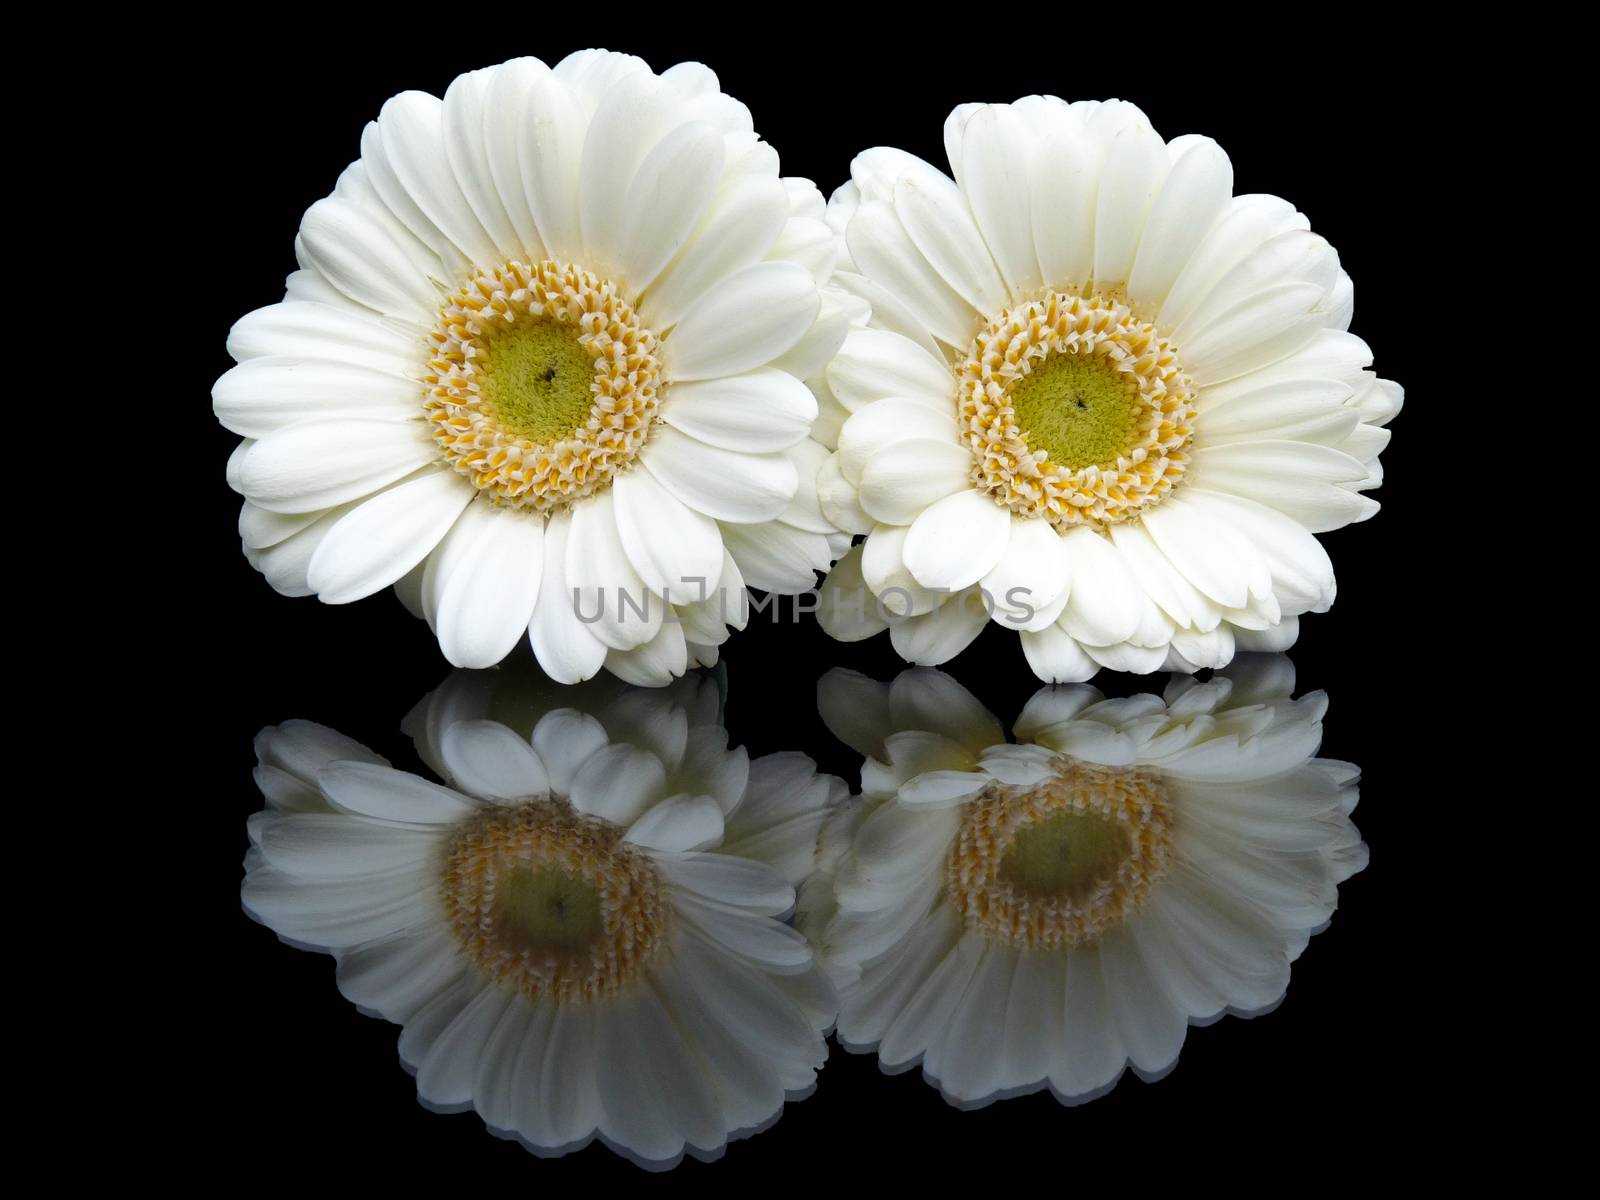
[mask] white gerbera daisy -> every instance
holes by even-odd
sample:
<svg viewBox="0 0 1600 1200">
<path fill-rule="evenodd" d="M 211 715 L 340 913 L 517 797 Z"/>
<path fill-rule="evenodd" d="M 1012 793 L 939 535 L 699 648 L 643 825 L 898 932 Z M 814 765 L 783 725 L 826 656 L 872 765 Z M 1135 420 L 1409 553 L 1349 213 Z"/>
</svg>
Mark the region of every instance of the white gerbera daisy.
<svg viewBox="0 0 1600 1200">
<path fill-rule="evenodd" d="M 821 840 L 825 868 L 802 895 L 800 922 L 840 986 L 839 1040 L 853 1050 L 875 1049 L 886 1071 L 915 1065 L 955 1103 L 972 1104 L 1048 1086 L 1064 1102 L 1094 1096 L 1113 1085 L 1126 1063 L 1147 1078 L 1173 1066 L 1190 1022 L 1267 1009 L 1284 996 L 1292 963 L 1336 908 L 1336 885 L 1366 865 L 1366 850 L 1349 818 L 1357 798 L 1355 767 L 1315 757 L 1326 699 L 1319 692 L 1292 701 L 1293 669 L 1282 657 L 1249 657 L 1205 683 L 1177 676 L 1164 695 L 1107 700 L 1086 684 L 1043 689 L 1027 704 L 1008 743 L 997 720 L 951 678 L 927 668 L 909 670 L 887 686 L 835 669 L 819 686 L 822 711 L 831 729 L 864 754 L 861 802 L 840 809 Z"/>
<path fill-rule="evenodd" d="M 526 635 L 545 670 L 566 683 L 592 676 L 604 665 L 635 682 L 656 684 L 714 657 L 729 625 L 743 623 L 744 584 L 790 593 L 808 589 L 833 556 L 812 483 L 827 452 L 808 437 L 817 403 L 801 380 L 818 372 L 844 336 L 844 314 L 819 296 L 836 254 L 820 194 L 809 181 L 779 177 L 777 154 L 753 132 L 750 113 L 700 64 L 682 64 L 657 76 L 637 57 L 586 50 L 551 68 L 527 58 L 460 76 L 440 99 L 414 91 L 391 98 L 361 137 L 361 156 L 303 217 L 285 300 L 243 317 L 228 341 L 238 365 L 216 383 L 213 407 L 223 424 L 246 439 L 229 465 L 229 483 L 246 498 L 239 523 L 246 554 L 280 592 L 344 604 L 398 583 L 404 599 L 435 628 L 444 655 L 458 667 L 496 664 Z"/>
<path fill-rule="evenodd" d="M 865 638 L 896 617 L 895 646 L 911 662 L 937 664 L 965 648 L 989 619 L 1018 630 L 1034 672 L 1052 682 L 1087 680 L 1101 666 L 1137 672 L 1222 666 L 1238 648 L 1283 649 L 1295 639 L 1299 614 L 1327 609 L 1335 595 L 1333 567 L 1314 535 L 1373 515 L 1387 423 L 1401 407 L 1401 388 L 1369 372 L 1370 351 L 1348 331 L 1353 291 L 1334 251 L 1288 203 L 1267 195 L 1232 196 L 1232 165 L 1213 140 L 1189 135 L 1165 143 L 1136 106 L 1030 97 L 1009 105 L 961 105 L 944 127 L 954 179 L 898 149 L 864 151 L 829 209 L 848 255 L 833 281 L 871 303 L 871 323 L 853 331 L 823 376 L 821 422 L 838 447 L 818 482 L 826 515 L 867 539 L 825 593 L 819 614 L 835 637 Z"/>
<path fill-rule="evenodd" d="M 393 768 L 366 748 L 317 724 L 291 721 L 259 735 L 257 778 L 268 807 L 251 819 L 243 898 L 247 911 L 291 943 L 334 954 L 341 993 L 362 1008 L 403 1026 L 399 1052 L 429 1107 L 476 1110 L 489 1126 L 542 1153 L 565 1153 L 596 1136 L 645 1166 L 671 1165 L 685 1153 L 713 1156 L 733 1137 L 763 1127 L 814 1084 L 836 1002 L 803 937 L 781 922 L 812 863 L 818 828 L 846 788 L 799 754 L 755 759 L 727 747 L 714 685 L 693 675 L 669 691 L 565 694 L 559 709 L 494 671 L 450 680 L 407 719 L 421 751 L 453 785 L 441 786 Z"/>
</svg>

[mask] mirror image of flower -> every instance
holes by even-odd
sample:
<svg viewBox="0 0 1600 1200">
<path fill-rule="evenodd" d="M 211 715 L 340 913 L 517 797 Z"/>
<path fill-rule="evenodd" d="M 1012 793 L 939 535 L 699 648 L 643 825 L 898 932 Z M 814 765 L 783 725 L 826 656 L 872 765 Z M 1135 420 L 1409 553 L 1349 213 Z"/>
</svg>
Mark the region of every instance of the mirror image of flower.
<svg viewBox="0 0 1600 1200">
<path fill-rule="evenodd" d="M 415 707 L 403 725 L 443 784 L 394 768 L 363 745 L 318 724 L 290 720 L 258 735 L 256 777 L 267 806 L 251 818 L 242 899 L 248 913 L 291 943 L 335 956 L 339 991 L 360 1008 L 401 1026 L 400 1055 L 430 1108 L 476 1110 L 487 1124 L 545 1155 L 576 1149 L 596 1137 L 643 1166 L 671 1166 L 686 1153 L 713 1157 L 734 1137 L 763 1128 L 813 1086 L 837 1006 L 832 989 L 803 937 L 783 921 L 812 866 L 819 827 L 847 790 L 799 753 L 754 758 L 727 745 L 717 681 L 696 673 L 653 692 L 623 686 L 547 687 L 509 670 L 458 673 Z"/>
<path fill-rule="evenodd" d="M 966 1106 L 1048 1087 L 1064 1103 L 1095 1097 L 1112 1087 L 1126 1066 L 1151 1079 L 1174 1066 L 1189 1024 L 1271 1009 L 1285 994 L 1292 964 L 1335 911 L 1338 885 L 1366 866 L 1367 851 L 1349 817 L 1357 801 L 1357 768 L 1317 756 L 1327 698 L 1317 691 L 1293 700 L 1294 671 L 1282 656 L 1247 655 L 1206 682 L 1176 675 L 1163 694 L 1108 700 L 1087 684 L 1043 688 L 1024 707 L 1009 741 L 996 717 L 948 675 L 926 667 L 908 670 L 886 685 L 837 668 L 818 687 L 828 727 L 863 756 L 861 796 L 832 814 L 821 838 L 820 871 L 802 891 L 798 920 L 840 990 L 839 1042 L 853 1050 L 876 1053 L 884 1070 L 921 1069 L 951 1102 Z"/>
</svg>

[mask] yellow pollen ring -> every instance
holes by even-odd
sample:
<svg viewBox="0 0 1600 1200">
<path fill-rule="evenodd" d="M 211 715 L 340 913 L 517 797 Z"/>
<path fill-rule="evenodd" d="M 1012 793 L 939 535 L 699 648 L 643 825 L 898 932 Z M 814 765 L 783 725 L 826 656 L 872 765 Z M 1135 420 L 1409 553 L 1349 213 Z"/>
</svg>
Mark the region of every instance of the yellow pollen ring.
<svg viewBox="0 0 1600 1200">
<path fill-rule="evenodd" d="M 662 944 L 667 915 L 660 876 L 648 857 L 622 842 L 623 829 L 577 812 L 563 800 L 542 797 L 511 805 L 491 806 L 456 829 L 447 848 L 442 873 L 442 894 L 447 920 L 470 960 L 489 977 L 515 987 L 532 1001 L 587 1002 L 613 995 L 638 976 Z"/>
<path fill-rule="evenodd" d="M 1089 944 L 1136 913 L 1165 872 L 1171 853 L 1171 813 L 1165 788 L 1153 771 L 1094 766 L 1063 755 L 1056 758 L 1053 778 L 1030 788 L 993 784 L 967 805 L 946 861 L 946 893 L 968 926 L 1020 950 L 1059 950 Z"/>
<path fill-rule="evenodd" d="M 424 407 L 444 460 L 497 503 L 542 513 L 552 512 L 603 488 L 636 458 L 657 419 L 663 382 L 656 338 L 612 284 L 574 265 L 547 260 L 531 266 L 513 261 L 474 277 L 446 302 L 431 338 Z M 593 378 L 570 378 L 588 363 Z"/>
<path fill-rule="evenodd" d="M 1113 297 L 1052 292 L 998 315 L 978 334 L 968 358 L 956 368 L 958 423 L 974 457 L 973 482 L 999 503 L 1025 517 L 1044 517 L 1063 530 L 1080 524 L 1103 530 L 1161 501 L 1183 477 L 1193 433 L 1195 387 L 1185 374 L 1170 343 Z M 1082 414 L 1064 410 L 1063 403 L 1071 393 L 1090 399 Z M 1085 452 L 1090 461 L 1062 461 L 1062 446 Z M 1051 368 L 1052 360 L 1069 355 L 1081 360 Z M 1126 412 L 1114 409 L 1125 395 Z"/>
</svg>

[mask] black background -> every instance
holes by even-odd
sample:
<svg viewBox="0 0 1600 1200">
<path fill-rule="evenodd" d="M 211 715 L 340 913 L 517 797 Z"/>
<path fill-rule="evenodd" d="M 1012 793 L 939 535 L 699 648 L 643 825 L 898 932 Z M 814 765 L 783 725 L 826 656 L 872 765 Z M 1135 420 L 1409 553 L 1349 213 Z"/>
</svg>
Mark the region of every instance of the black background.
<svg viewBox="0 0 1600 1200">
<path fill-rule="evenodd" d="M 1365 768 L 1358 823 L 1372 850 L 1372 865 L 1341 888 L 1339 913 L 1296 965 L 1287 1000 L 1269 1015 L 1191 1030 L 1176 1071 L 1152 1086 L 1128 1075 L 1109 1097 L 1069 1110 L 1040 1095 L 960 1113 L 913 1073 L 887 1078 L 870 1058 L 833 1051 L 814 1095 L 714 1164 L 685 1161 L 676 1181 L 744 1186 L 826 1179 L 836 1151 L 879 1161 L 883 1180 L 1073 1180 L 1076 1167 L 1142 1172 L 1159 1162 L 1210 1170 L 1262 1162 L 1268 1152 L 1363 1155 L 1400 1133 L 1434 1083 L 1430 1058 L 1450 1041 L 1421 995 L 1438 911 L 1424 884 L 1433 768 L 1418 747 L 1435 707 L 1451 701 L 1431 583 L 1446 552 L 1430 494 L 1430 421 L 1429 336 L 1417 297 L 1453 238 L 1435 184 L 1450 152 L 1437 134 L 1457 98 L 1409 75 L 1417 47 L 1342 44 L 1325 34 L 1252 40 L 1231 29 L 1212 46 L 1156 28 L 1097 29 L 1096 22 L 875 35 L 843 7 L 805 18 L 778 8 L 736 31 L 697 13 L 589 23 L 574 35 L 540 13 L 440 12 L 391 43 L 252 31 L 203 61 L 186 60 L 158 101 L 168 154 L 159 161 L 190 239 L 172 244 L 168 268 L 186 274 L 193 379 L 175 381 L 199 470 L 188 484 L 182 591 L 163 600 L 167 619 L 194 634 L 164 644 L 162 675 L 192 681 L 194 765 L 184 767 L 183 975 L 162 987 L 167 1135 L 195 1140 L 251 1177 L 307 1181 L 348 1170 L 373 1183 L 448 1170 L 460 1184 L 646 1180 L 600 1145 L 548 1162 L 488 1136 L 476 1116 L 426 1113 L 397 1060 L 397 1027 L 360 1015 L 334 990 L 332 959 L 288 948 L 240 913 L 237 896 L 246 816 L 261 805 L 250 778 L 256 729 L 295 716 L 327 723 L 411 767 L 417 760 L 397 726 L 407 708 L 448 673 L 431 634 L 387 593 L 344 608 L 276 596 L 238 554 L 235 498 L 221 476 L 234 437 L 213 423 L 203 397 L 229 363 L 223 340 L 238 315 L 280 299 L 300 213 L 330 189 L 386 97 L 412 87 L 441 95 L 456 73 L 528 52 L 551 62 L 598 39 L 662 68 L 688 58 L 708 62 L 781 156 L 784 174 L 811 177 L 829 194 L 860 148 L 895 144 L 943 167 L 942 120 L 956 103 L 1048 92 L 1075 99 L 1117 96 L 1139 103 L 1165 137 L 1193 131 L 1216 137 L 1234 160 L 1237 192 L 1270 191 L 1293 201 L 1337 248 L 1357 287 L 1353 330 L 1375 350 L 1375 370 L 1407 386 L 1375 519 L 1325 536 L 1341 585 L 1332 613 L 1305 619 L 1294 659 L 1301 687 L 1331 694 L 1323 753 Z M 758 618 L 725 646 L 731 739 L 755 754 L 798 748 L 853 783 L 856 759 L 823 729 L 813 704 L 817 677 L 836 664 L 888 679 L 903 667 L 884 636 L 849 647 L 830 642 L 809 618 L 796 625 Z M 993 626 L 947 668 L 1008 723 L 1037 686 L 1014 635 Z M 1114 695 L 1160 689 L 1166 678 L 1103 675 L 1094 682 Z"/>
</svg>

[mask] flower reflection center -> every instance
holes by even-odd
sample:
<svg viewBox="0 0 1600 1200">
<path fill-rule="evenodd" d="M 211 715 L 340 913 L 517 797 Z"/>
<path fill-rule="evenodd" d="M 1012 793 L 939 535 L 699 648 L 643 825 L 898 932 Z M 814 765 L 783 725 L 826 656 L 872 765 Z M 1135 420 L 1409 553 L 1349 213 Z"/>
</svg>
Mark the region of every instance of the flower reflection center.
<svg viewBox="0 0 1600 1200">
<path fill-rule="evenodd" d="M 639 975 L 662 945 L 666 911 L 659 874 L 648 857 L 623 842 L 621 828 L 576 812 L 564 800 L 544 796 L 515 804 L 491 807 L 456 828 L 445 855 L 442 893 L 449 923 L 470 959 L 488 975 L 517 988 L 531 999 L 557 1003 L 594 1000 L 614 994 Z"/>
<path fill-rule="evenodd" d="M 554 865 L 529 866 L 518 863 L 496 886 L 493 919 L 498 933 L 508 942 L 546 956 L 576 958 L 588 952 L 604 932 L 599 891 L 587 879 Z"/>
<path fill-rule="evenodd" d="M 1128 856 L 1130 838 L 1126 828 L 1114 821 L 1094 812 L 1059 811 L 1019 830 L 1001 860 L 997 879 L 1029 897 L 1085 898 L 1114 873 L 1118 865 Z"/>
<path fill-rule="evenodd" d="M 1061 755 L 1054 760 L 1052 777 L 1032 788 L 993 784 L 968 805 L 946 862 L 947 894 L 970 928 L 1023 950 L 1058 950 L 1091 943 L 1138 911 L 1166 870 L 1171 850 L 1171 814 L 1166 790 L 1158 775 L 1147 770 L 1101 767 Z"/>
</svg>

